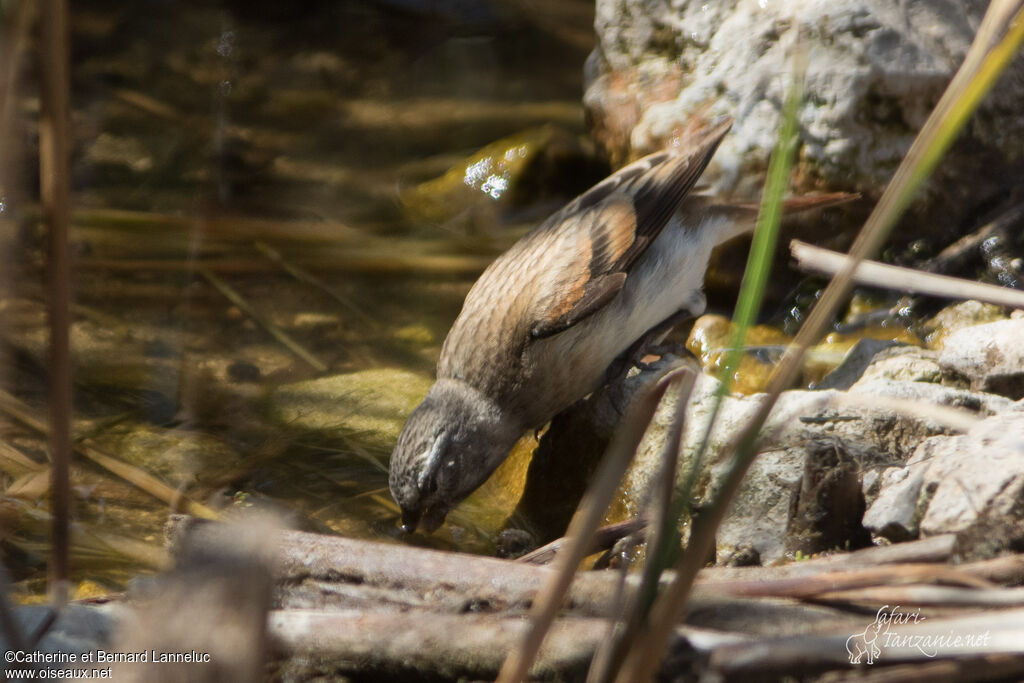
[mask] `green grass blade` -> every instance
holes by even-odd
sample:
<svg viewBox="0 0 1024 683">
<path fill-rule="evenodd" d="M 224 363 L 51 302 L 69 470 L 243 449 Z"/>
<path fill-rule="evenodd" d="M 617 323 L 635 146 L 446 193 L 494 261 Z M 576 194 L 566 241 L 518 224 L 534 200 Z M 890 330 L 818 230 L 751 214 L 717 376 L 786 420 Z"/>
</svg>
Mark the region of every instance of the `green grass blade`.
<svg viewBox="0 0 1024 683">
<path fill-rule="evenodd" d="M 912 146 L 854 244 L 847 267 L 833 278 L 770 380 L 767 393 L 756 414 L 736 440 L 732 465 L 720 485 L 717 496 L 703 518 L 701 527 L 692 531 L 688 552 L 677 565 L 676 579 L 652 609 L 650 628 L 645 642 L 632 651 L 619 681 L 649 681 L 663 655 L 668 636 L 681 613 L 704 557 L 713 545 L 715 533 L 757 452 L 759 433 L 781 391 L 790 385 L 799 372 L 805 351 L 825 330 L 852 287 L 852 275 L 858 263 L 878 250 L 916 191 L 927 177 L 1024 41 L 1024 3 L 1020 0 L 993 0 L 964 62 Z"/>
</svg>

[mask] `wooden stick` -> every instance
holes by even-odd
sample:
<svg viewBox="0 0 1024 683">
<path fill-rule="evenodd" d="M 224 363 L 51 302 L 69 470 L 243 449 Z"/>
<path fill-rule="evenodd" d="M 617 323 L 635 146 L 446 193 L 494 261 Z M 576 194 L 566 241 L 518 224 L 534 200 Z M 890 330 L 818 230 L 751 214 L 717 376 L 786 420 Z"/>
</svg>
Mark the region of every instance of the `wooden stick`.
<svg viewBox="0 0 1024 683">
<path fill-rule="evenodd" d="M 430 605 L 448 611 L 465 611 L 469 606 L 486 604 L 522 610 L 528 606 L 546 579 L 555 573 L 551 568 L 506 560 L 295 531 L 283 531 L 275 543 L 277 579 L 283 585 L 281 601 L 286 607 L 292 599 L 288 592 L 338 601 L 334 593 L 339 585 L 351 584 L 389 600 L 393 605 L 416 606 Z M 582 616 L 605 614 L 614 593 L 614 577 L 601 571 L 578 575 L 569 592 L 568 605 Z M 169 521 L 167 535 L 172 555 L 185 544 L 216 549 L 225 541 L 225 525 L 174 514 Z"/>
<path fill-rule="evenodd" d="M 946 586 L 924 585 L 907 585 L 905 586 L 874 586 L 855 589 L 825 592 L 817 596 L 816 601 L 831 603 L 890 605 L 896 604 L 947 608 L 958 607 L 1024 607 L 1024 588 L 994 588 L 982 589 Z"/>
<path fill-rule="evenodd" d="M 859 263 L 853 275 L 854 281 L 863 285 L 924 294 L 937 297 L 963 300 L 972 299 L 1004 306 L 1024 309 L 1024 292 L 1004 287 L 865 260 Z M 799 268 L 806 271 L 834 275 L 842 270 L 850 258 L 846 255 L 802 242 L 794 239 L 791 243 L 791 252 Z"/>
<path fill-rule="evenodd" d="M 366 601 L 379 598 L 394 606 L 424 606 L 424 595 L 434 607 L 457 611 L 483 604 L 522 609 L 530 603 L 543 581 L 553 574 L 552 568 L 514 561 L 296 531 L 283 531 L 275 542 L 277 575 L 284 605 L 293 600 L 289 592 L 294 589 L 307 598 L 317 596 L 345 604 L 353 597 Z M 956 536 L 947 535 L 897 545 L 864 549 L 777 567 L 711 568 L 700 572 L 700 596 L 758 596 L 814 597 L 815 591 L 835 590 L 839 586 L 866 586 L 926 576 L 933 581 L 948 576 L 963 585 L 972 577 L 993 582 L 1013 581 L 1024 573 L 1024 556 L 1012 556 L 954 567 L 921 565 L 928 562 L 945 563 L 951 555 Z M 607 572 L 584 572 L 577 574 L 569 590 L 567 608 L 581 615 L 608 615 L 617 590 L 618 578 Z M 215 549 L 225 542 L 225 525 L 173 514 L 168 523 L 168 538 L 173 555 L 182 544 Z M 339 594 L 342 584 L 349 584 L 367 592 Z M 913 569 L 900 570 L 907 562 L 917 563 Z M 815 590 L 802 589 L 813 584 Z"/>
<path fill-rule="evenodd" d="M 521 640 L 527 624 L 522 618 L 483 614 L 452 615 L 421 611 L 397 613 L 379 613 L 356 610 L 331 611 L 290 610 L 271 612 L 268 623 L 271 640 L 288 656 L 301 655 L 343 663 L 349 673 L 358 673 L 360 678 L 385 678 L 389 680 L 493 680 L 501 664 L 503 655 Z M 544 679 L 572 680 L 581 678 L 604 627 L 604 620 L 572 618 L 555 620 L 533 672 Z"/>
<path fill-rule="evenodd" d="M 928 662 L 937 657 L 980 657 L 1008 653 L 1018 656 L 1018 671 L 1024 670 L 1021 660 L 1021 644 L 1024 640 L 1024 608 L 1000 611 L 989 610 L 968 616 L 940 619 L 927 617 L 916 623 L 895 625 L 890 628 L 899 636 L 898 641 L 886 645 L 878 664 L 902 662 Z M 760 680 L 773 680 L 780 677 L 850 666 L 849 638 L 858 634 L 844 631 L 839 633 L 779 638 L 717 648 L 710 658 L 711 669 L 730 680 L 744 680 L 754 675 Z M 957 634 L 964 642 L 966 635 L 978 639 L 970 645 L 955 646 Z M 872 626 L 873 617 L 864 618 L 863 629 Z M 928 636 L 927 647 L 919 647 Z"/>
<path fill-rule="evenodd" d="M 1013 227 L 1024 220 L 1024 203 L 1020 203 L 1003 212 L 999 217 L 970 234 L 963 237 L 948 246 L 924 265 L 925 269 L 931 272 L 946 272 L 958 266 L 969 257 L 970 253 L 979 249 L 984 241 L 995 235 L 1004 235 Z"/>
<path fill-rule="evenodd" d="M 544 586 L 534 600 L 530 617 L 530 627 L 521 643 L 509 653 L 499 674 L 498 683 L 517 683 L 525 679 L 571 584 L 577 568 L 628 466 L 662 397 L 670 385 L 681 381 L 687 372 L 692 375 L 693 370 L 687 367 L 671 371 L 636 397 L 619 426 L 593 480 L 569 526 L 567 547 L 556 562 L 556 573 L 546 578 Z"/>
<path fill-rule="evenodd" d="M 586 553 L 588 555 L 604 550 L 610 549 L 616 542 L 625 537 L 642 530 L 647 526 L 647 521 L 643 519 L 633 519 L 602 527 L 596 530 L 591 546 L 587 548 Z M 550 564 L 564 548 L 568 540 L 566 537 L 561 537 L 516 559 L 517 562 L 528 563 L 539 565 Z"/>
</svg>

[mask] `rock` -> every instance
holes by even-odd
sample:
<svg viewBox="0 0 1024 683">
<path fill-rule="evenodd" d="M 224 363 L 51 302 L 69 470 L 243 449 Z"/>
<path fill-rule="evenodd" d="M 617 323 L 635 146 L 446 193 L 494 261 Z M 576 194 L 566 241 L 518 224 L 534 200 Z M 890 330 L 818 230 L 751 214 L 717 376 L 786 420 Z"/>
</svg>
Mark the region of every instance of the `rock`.
<svg viewBox="0 0 1024 683">
<path fill-rule="evenodd" d="M 228 380 L 234 383 L 255 383 L 259 382 L 262 376 L 260 368 L 256 365 L 247 361 L 238 360 L 228 364 L 225 371 Z"/>
<path fill-rule="evenodd" d="M 677 356 L 667 354 L 640 372 L 632 372 L 613 400 L 607 387 L 603 387 L 555 416 L 541 437 L 529 465 L 521 497 L 509 524 L 524 524 L 543 544 L 563 535 L 613 435 L 626 406 L 639 389 L 654 378 L 683 363 Z M 621 501 L 626 507 L 613 511 L 608 521 L 619 521 L 640 516 L 639 497 L 628 497 Z"/>
<path fill-rule="evenodd" d="M 893 3 L 882 0 L 794 0 L 788 3 L 751 0 L 711 3 L 701 0 L 597 0 L 595 24 L 599 44 L 590 62 L 590 79 L 584 101 L 593 132 L 612 160 L 635 158 L 665 145 L 697 117 L 733 116 L 736 124 L 703 177 L 745 196 L 760 185 L 776 136 L 782 103 L 793 68 L 791 58 L 797 32 L 808 56 L 806 95 L 798 115 L 802 144 L 797 156 L 797 189 L 857 190 L 876 198 L 962 61 L 988 3 L 978 0 L 961 3 Z M 918 237 L 946 238 L 977 206 L 958 189 L 969 185 L 979 204 L 1002 189 L 1023 161 L 1011 141 L 1024 136 L 1024 120 L 1016 115 L 1024 77 L 1024 63 L 1018 58 L 983 104 L 901 227 L 908 242 Z"/>
<path fill-rule="evenodd" d="M 70 339 L 75 368 L 74 376 L 76 388 L 80 395 L 86 390 L 90 392 L 88 412 L 94 411 L 97 405 L 108 401 L 119 405 L 122 411 L 126 395 L 132 397 L 133 407 L 154 423 L 163 424 L 172 420 L 177 412 L 177 399 L 181 390 L 183 373 L 181 337 L 170 334 L 160 337 L 157 330 L 142 324 L 133 325 L 131 331 L 122 320 L 107 316 L 92 315 L 74 321 L 70 327 Z M 38 314 L 45 321 L 45 310 L 40 302 L 26 302 L 23 310 L 20 302 L 10 302 L 17 316 L 5 340 L 36 362 L 41 369 L 48 367 L 48 329 L 45 324 L 15 324 Z"/>
<path fill-rule="evenodd" d="M 923 484 L 923 478 L 920 471 L 912 471 L 908 468 L 893 467 L 885 470 L 880 477 L 880 489 L 871 506 L 864 515 L 863 522 L 864 526 L 874 533 L 895 542 L 899 542 L 914 539 L 918 534 L 918 501 Z"/>
<path fill-rule="evenodd" d="M 972 300 L 968 300 L 945 307 L 922 325 L 925 335 L 925 342 L 929 349 L 941 349 L 945 339 L 948 335 L 958 330 L 994 321 L 1006 319 L 1002 307 Z"/>
<path fill-rule="evenodd" d="M 274 419 L 290 429 L 311 430 L 323 432 L 343 432 L 358 439 L 369 446 L 388 451 L 392 448 L 409 414 L 425 396 L 433 381 L 429 377 L 398 369 L 382 368 L 331 376 L 279 386 L 269 396 L 269 412 Z"/>
<path fill-rule="evenodd" d="M 732 390 L 744 394 L 751 394 L 763 391 L 774 366 L 792 339 L 776 328 L 766 325 L 755 325 L 747 329 L 744 350 L 733 376 Z M 716 376 L 720 376 L 731 350 L 732 323 L 727 317 L 714 314 L 704 314 L 694 321 L 686 342 L 686 348 L 699 359 L 705 371 Z"/>
<path fill-rule="evenodd" d="M 751 545 L 765 563 L 781 558 L 785 549 L 785 531 L 789 524 L 791 500 L 803 473 L 806 454 L 779 445 L 785 443 L 795 443 L 805 439 L 804 429 L 797 416 L 817 414 L 828 404 L 831 392 L 794 391 L 785 393 L 768 429 L 771 433 L 770 441 L 752 466 L 725 520 L 719 529 L 717 543 L 719 556 L 730 556 L 741 546 Z M 676 398 L 670 395 L 663 400 L 623 482 L 623 505 L 630 515 L 637 515 L 651 483 L 660 471 L 660 457 L 665 436 L 675 410 Z M 716 428 L 710 438 L 708 451 L 695 495 L 699 508 L 722 475 L 728 462 L 725 451 L 729 442 L 752 417 L 762 395 L 742 398 L 724 396 Z M 693 465 L 697 447 L 708 422 L 719 381 L 703 373 L 698 378 L 691 399 L 688 419 L 684 427 L 679 470 L 680 482 Z"/>
<path fill-rule="evenodd" d="M 909 401 L 915 401 L 959 408 L 976 413 L 980 416 L 985 417 L 1013 409 L 1014 402 L 1000 396 L 923 382 L 898 381 L 871 377 L 864 377 L 850 389 L 850 393 L 882 396 Z M 932 434 L 910 434 L 895 436 L 894 448 L 908 457 L 920 440 Z M 936 425 L 931 425 L 928 429 L 935 429 Z M 886 411 L 875 411 L 881 414 Z"/>
<path fill-rule="evenodd" d="M 563 535 L 612 437 L 621 415 L 617 413 L 608 398 L 607 391 L 602 389 L 565 410 L 554 418 L 540 439 L 527 470 L 523 494 L 518 503 L 511 523 L 525 525 L 543 544 Z"/>
<path fill-rule="evenodd" d="M 792 525 L 793 500 L 800 487 L 807 460 L 806 453 L 798 449 L 773 449 L 761 453 L 751 467 L 725 519 L 720 526 L 716 539 L 717 556 L 731 557 L 746 547 L 752 547 L 764 564 L 770 564 L 786 557 L 788 532 Z M 715 467 L 716 480 L 724 474 L 724 466 Z"/>
<path fill-rule="evenodd" d="M 865 525 L 873 531 L 894 541 L 917 537 L 953 533 L 959 534 L 958 545 L 961 552 L 973 557 L 988 557 L 1024 542 L 1024 525 L 1020 513 L 1020 502 L 1024 497 L 1024 410 L 1013 410 L 986 419 L 966 434 L 953 436 L 936 436 L 923 441 L 905 467 L 893 468 L 884 474 L 880 494 L 865 515 Z"/>
<path fill-rule="evenodd" d="M 101 450 L 123 461 L 146 470 L 173 486 L 192 483 L 197 478 L 209 478 L 212 472 L 225 472 L 241 461 L 239 454 L 218 438 L 191 430 L 165 429 L 146 424 L 127 424 L 121 423 L 95 436 L 93 440 Z"/>
<path fill-rule="evenodd" d="M 888 407 L 865 402 L 843 403 L 844 392 L 833 390 L 792 390 L 783 393 L 766 425 L 759 453 L 717 534 L 718 556 L 727 557 L 740 547 L 750 543 L 766 564 L 798 551 L 806 553 L 837 547 L 858 547 L 866 542 L 857 510 L 863 510 L 864 473 L 905 462 L 926 438 L 947 433 L 943 426 L 925 418 L 895 414 Z M 862 377 L 847 393 L 876 396 L 964 408 L 984 416 L 1012 411 L 1016 405 L 1006 398 L 928 383 Z M 698 507 L 706 501 L 730 463 L 726 446 L 750 421 L 763 395 L 745 397 L 725 396 L 695 494 Z M 647 489 L 657 475 L 664 436 L 676 405 L 670 396 L 659 408 L 623 484 L 623 508 L 631 515 L 638 514 Z M 718 381 L 702 374 L 693 393 L 681 448 L 680 480 L 693 464 L 697 447 L 709 418 Z M 824 454 L 834 461 L 835 467 L 819 468 Z"/>
<path fill-rule="evenodd" d="M 937 354 L 933 351 L 914 346 L 901 345 L 878 352 L 871 360 L 870 364 L 857 381 L 869 382 L 875 380 L 889 380 L 901 382 L 915 382 L 938 383 L 942 378 L 942 372 L 937 360 Z"/>
<path fill-rule="evenodd" d="M 538 546 L 536 539 L 528 532 L 522 529 L 516 529 L 510 528 L 502 531 L 498 536 L 496 543 L 497 556 L 506 559 L 516 559 L 537 548 Z"/>
<path fill-rule="evenodd" d="M 972 390 L 994 393 L 1016 400 L 1024 397 L 1024 319 L 1008 319 L 962 329 L 952 333 L 946 337 L 938 360 L 944 371 L 965 379 Z"/>
<path fill-rule="evenodd" d="M 900 343 L 895 341 L 864 338 L 857 341 L 844 358 L 842 363 L 815 385 L 814 389 L 847 389 L 860 379 L 876 356 L 883 351 Z"/>
<path fill-rule="evenodd" d="M 731 554 L 722 559 L 719 564 L 722 566 L 733 567 L 738 567 L 761 566 L 761 561 L 760 554 L 752 545 L 747 544 L 736 547 Z"/>
<path fill-rule="evenodd" d="M 134 174 L 145 173 L 153 168 L 153 159 L 141 141 L 136 138 L 118 136 L 104 131 L 85 149 L 84 158 L 87 163 L 99 168 L 108 167 L 113 170 L 126 170 Z"/>
<path fill-rule="evenodd" d="M 524 131 L 492 143 L 451 168 L 440 177 L 420 184 L 403 193 L 401 198 L 406 214 L 415 221 L 461 226 L 468 232 L 487 232 L 500 222 L 501 214 L 553 197 L 563 201 L 581 192 L 607 174 L 607 169 L 594 158 L 593 152 L 575 134 L 551 125 Z"/>
<path fill-rule="evenodd" d="M 866 507 L 859 474 L 859 463 L 847 453 L 843 443 L 837 439 L 813 439 L 808 445 L 804 472 L 792 502 L 787 530 L 785 551 L 787 555 L 801 554 L 807 556 L 841 547 L 848 550 L 871 546 L 871 539 L 861 522 Z"/>
</svg>

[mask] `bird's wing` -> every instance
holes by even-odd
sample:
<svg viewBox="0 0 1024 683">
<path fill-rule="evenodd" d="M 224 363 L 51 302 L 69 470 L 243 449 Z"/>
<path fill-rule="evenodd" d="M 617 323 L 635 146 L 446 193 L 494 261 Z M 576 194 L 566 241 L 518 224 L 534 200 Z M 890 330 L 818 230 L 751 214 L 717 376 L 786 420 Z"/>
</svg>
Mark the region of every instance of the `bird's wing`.
<svg viewBox="0 0 1024 683">
<path fill-rule="evenodd" d="M 673 149 L 652 154 L 622 169 L 590 189 L 553 216 L 534 234 L 534 244 L 565 250 L 558 272 L 547 280 L 548 284 L 531 312 L 530 335 L 536 339 L 548 337 L 563 331 L 599 311 L 622 289 L 634 264 L 664 229 L 704 170 L 732 123 L 728 120 L 703 132 L 685 150 Z"/>
</svg>

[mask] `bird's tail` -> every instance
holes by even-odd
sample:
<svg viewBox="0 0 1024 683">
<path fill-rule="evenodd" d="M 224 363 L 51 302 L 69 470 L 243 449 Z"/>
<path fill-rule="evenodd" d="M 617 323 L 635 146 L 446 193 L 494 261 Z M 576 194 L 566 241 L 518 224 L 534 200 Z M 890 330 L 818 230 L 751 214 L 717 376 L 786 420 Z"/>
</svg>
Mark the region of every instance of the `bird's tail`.
<svg viewBox="0 0 1024 683">
<path fill-rule="evenodd" d="M 718 243 L 721 244 L 738 236 L 752 232 L 755 228 L 759 207 L 758 203 L 729 203 L 719 202 L 710 197 L 697 195 L 687 199 L 685 206 L 703 212 L 708 215 L 716 215 L 729 219 L 722 222 Z M 815 195 L 807 195 L 785 199 L 783 205 L 784 217 L 806 211 L 825 209 L 851 202 L 861 196 L 856 193 L 835 192 Z"/>
</svg>

